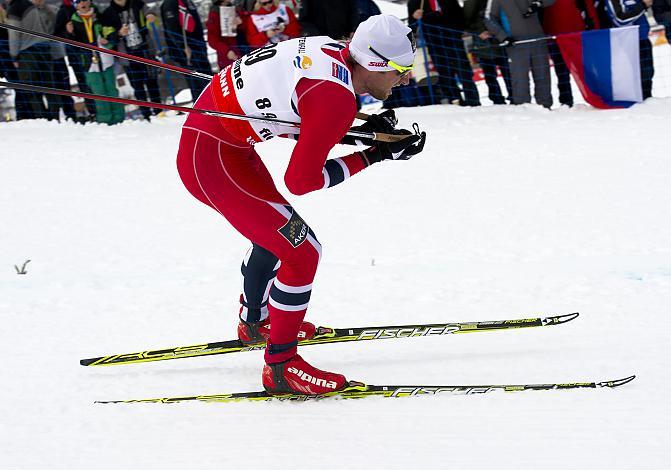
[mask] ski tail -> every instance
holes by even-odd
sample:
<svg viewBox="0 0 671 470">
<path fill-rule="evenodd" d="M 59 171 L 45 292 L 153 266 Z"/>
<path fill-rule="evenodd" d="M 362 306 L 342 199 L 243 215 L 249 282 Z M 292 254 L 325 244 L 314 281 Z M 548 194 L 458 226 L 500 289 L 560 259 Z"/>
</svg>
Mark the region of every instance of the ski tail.
<svg viewBox="0 0 671 470">
<path fill-rule="evenodd" d="M 548 390 L 560 390 L 608 388 L 616 388 L 631 382 L 636 378 L 635 374 L 621 379 L 599 382 L 583 382 L 511 385 L 368 385 L 358 382 L 350 381 L 348 387 L 342 390 L 319 395 L 280 394 L 274 395 L 262 391 L 208 395 L 197 395 L 189 396 L 131 400 L 96 401 L 97 404 L 163 403 L 196 402 L 223 402 L 290 401 L 313 401 L 327 399 L 358 399 L 374 397 L 389 398 L 401 398 L 443 394 L 462 395 L 471 395 L 491 393 L 496 391 L 511 392 L 537 391 Z"/>
</svg>

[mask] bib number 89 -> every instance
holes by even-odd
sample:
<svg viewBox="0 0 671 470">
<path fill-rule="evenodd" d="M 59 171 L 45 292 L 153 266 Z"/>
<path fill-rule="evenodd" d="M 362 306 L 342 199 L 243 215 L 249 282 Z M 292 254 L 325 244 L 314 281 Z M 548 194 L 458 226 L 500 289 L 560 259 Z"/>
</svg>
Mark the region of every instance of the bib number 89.
<svg viewBox="0 0 671 470">
<path fill-rule="evenodd" d="M 248 54 L 244 62 L 246 66 L 250 66 L 262 61 L 269 59 L 273 57 L 277 54 L 277 50 L 275 48 L 278 44 L 272 44 L 253 51 Z"/>
</svg>

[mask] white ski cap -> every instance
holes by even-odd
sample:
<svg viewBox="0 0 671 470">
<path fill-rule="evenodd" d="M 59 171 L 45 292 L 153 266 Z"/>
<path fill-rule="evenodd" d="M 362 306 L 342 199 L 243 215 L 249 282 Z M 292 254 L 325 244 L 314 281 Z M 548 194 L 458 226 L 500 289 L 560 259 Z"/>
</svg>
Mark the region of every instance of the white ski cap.
<svg viewBox="0 0 671 470">
<path fill-rule="evenodd" d="M 411 29 L 395 16 L 387 14 L 382 14 L 370 17 L 358 26 L 349 45 L 351 56 L 358 64 L 371 71 L 388 71 L 395 70 L 386 61 L 372 51 L 371 47 L 380 55 L 402 66 L 409 66 L 413 65 L 416 46 Z"/>
</svg>

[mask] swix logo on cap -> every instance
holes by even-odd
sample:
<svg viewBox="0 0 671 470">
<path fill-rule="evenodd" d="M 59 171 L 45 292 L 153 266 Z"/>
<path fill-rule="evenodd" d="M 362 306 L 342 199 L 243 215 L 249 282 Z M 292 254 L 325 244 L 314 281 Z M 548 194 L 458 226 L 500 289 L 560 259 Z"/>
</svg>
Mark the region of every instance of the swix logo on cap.
<svg viewBox="0 0 671 470">
<path fill-rule="evenodd" d="M 349 83 L 349 72 L 347 68 L 337 63 L 333 62 L 332 65 L 332 76 L 336 78 L 344 83 L 348 85 Z"/>
<path fill-rule="evenodd" d="M 368 66 L 377 67 L 387 67 L 388 65 L 389 64 L 385 61 L 381 61 L 375 62 L 376 61 L 372 61 L 370 62 L 369 62 Z"/>
<path fill-rule="evenodd" d="M 296 68 L 301 69 L 307 70 L 308 69 L 312 66 L 313 62 L 312 60 L 309 56 L 305 55 L 297 55 L 294 60 L 293 63 Z"/>
</svg>

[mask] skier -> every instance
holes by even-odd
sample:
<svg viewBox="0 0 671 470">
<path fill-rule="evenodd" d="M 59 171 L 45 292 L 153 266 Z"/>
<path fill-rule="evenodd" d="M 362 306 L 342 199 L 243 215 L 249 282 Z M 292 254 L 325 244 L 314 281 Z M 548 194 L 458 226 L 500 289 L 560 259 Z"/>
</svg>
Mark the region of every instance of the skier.
<svg viewBox="0 0 671 470">
<path fill-rule="evenodd" d="M 370 117 L 360 129 L 367 132 L 403 134 L 408 137 L 393 143 L 364 142 L 369 148 L 344 157 L 326 160 L 328 153 L 338 143 L 358 143 L 344 137 L 356 115 L 356 94 L 368 93 L 382 101 L 389 96 L 393 87 L 407 84 L 414 59 L 415 45 L 411 30 L 393 15 L 376 15 L 361 23 L 349 44 L 342 44 L 326 36 L 298 38 L 258 49 L 239 59 L 216 75 L 198 99 L 195 107 L 300 122 L 301 129 L 270 122 L 250 122 L 190 114 L 183 127 L 177 160 L 178 169 L 183 182 L 192 195 L 224 216 L 252 245 L 242 264 L 243 292 L 240 298 L 238 337 L 245 344 L 266 343 L 262 379 L 265 389 L 271 393 L 323 394 L 345 388 L 348 383 L 343 375 L 319 370 L 297 355 L 297 344 L 315 335 L 315 325 L 304 321 L 322 248 L 311 228 L 277 190 L 271 176 L 254 148 L 254 144 L 279 136 L 299 135 L 284 177 L 287 188 L 296 196 L 333 186 L 381 160 L 405 160 L 422 151 L 426 136 L 415 124 L 415 133 L 395 128 L 396 120 L 393 110 Z"/>
</svg>

